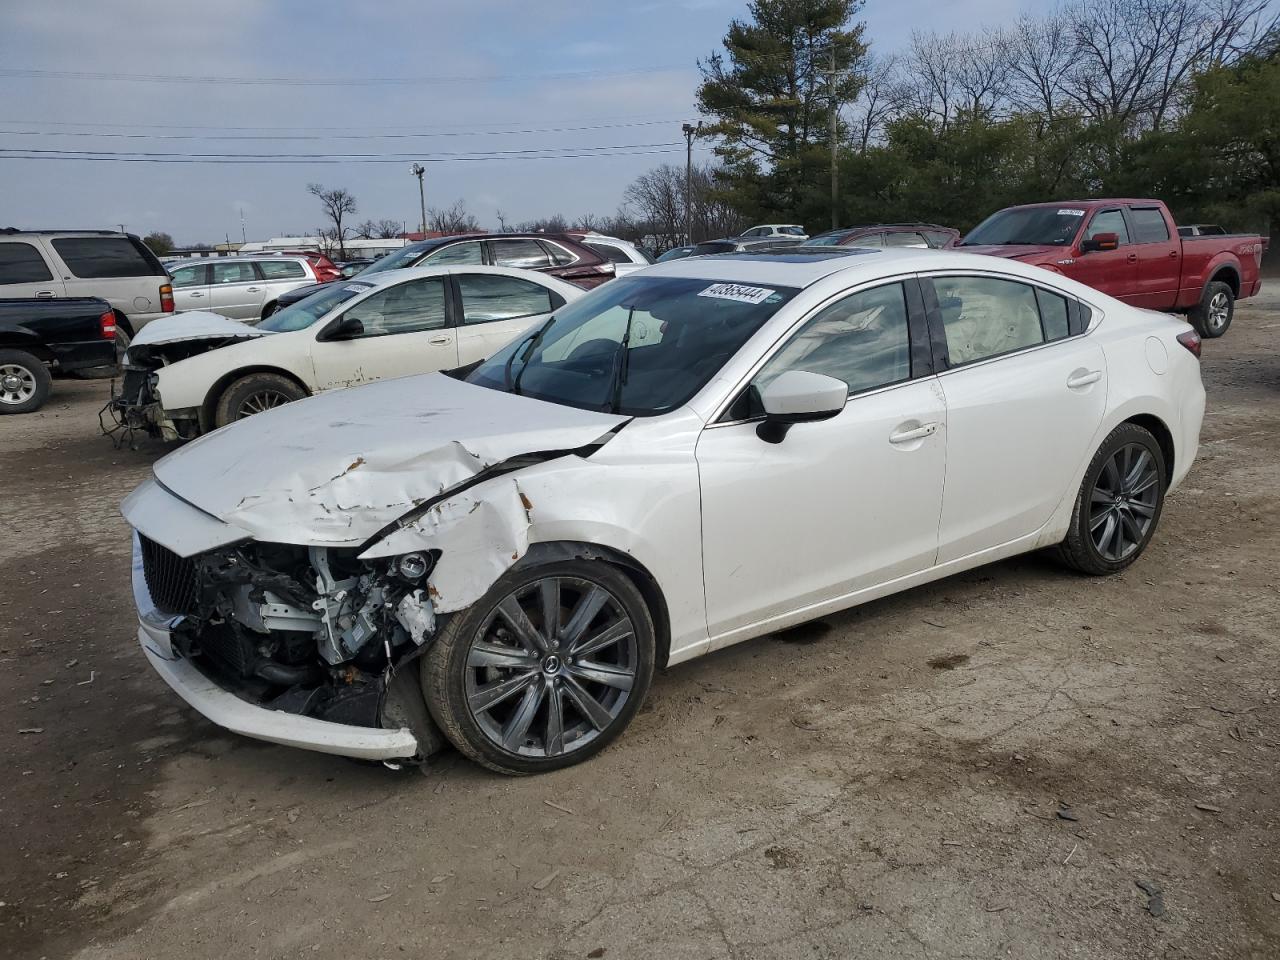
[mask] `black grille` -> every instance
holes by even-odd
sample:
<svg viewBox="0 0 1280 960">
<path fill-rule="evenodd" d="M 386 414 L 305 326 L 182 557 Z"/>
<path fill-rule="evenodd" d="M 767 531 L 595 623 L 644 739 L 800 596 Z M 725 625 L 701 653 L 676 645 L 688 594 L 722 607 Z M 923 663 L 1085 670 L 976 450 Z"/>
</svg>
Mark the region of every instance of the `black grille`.
<svg viewBox="0 0 1280 960">
<path fill-rule="evenodd" d="M 158 610 L 170 614 L 186 614 L 194 612 L 198 596 L 198 588 L 196 566 L 193 560 L 185 558 L 139 534 L 145 580 L 152 599 Z"/>
</svg>

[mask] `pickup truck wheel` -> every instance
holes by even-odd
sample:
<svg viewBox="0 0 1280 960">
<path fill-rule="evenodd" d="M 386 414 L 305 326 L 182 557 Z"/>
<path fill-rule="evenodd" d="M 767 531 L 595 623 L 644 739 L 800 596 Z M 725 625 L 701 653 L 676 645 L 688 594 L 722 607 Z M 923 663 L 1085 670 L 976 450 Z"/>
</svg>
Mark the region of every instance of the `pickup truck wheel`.
<svg viewBox="0 0 1280 960">
<path fill-rule="evenodd" d="M 297 383 L 281 375 L 269 373 L 257 373 L 242 377 L 232 382 L 223 392 L 217 403 L 215 411 L 215 423 L 219 428 L 228 424 L 305 397 L 306 393 Z"/>
<path fill-rule="evenodd" d="M 1189 319 L 1199 334 L 1204 338 L 1219 338 L 1229 329 L 1233 318 L 1235 297 L 1230 286 L 1224 282 L 1214 281 L 1206 286 L 1201 301 L 1189 314 Z"/>
<path fill-rule="evenodd" d="M 47 401 L 51 387 L 51 375 L 44 363 L 34 356 L 24 351 L 12 350 L 0 350 L 0 415 L 28 413 L 37 410 Z"/>
</svg>

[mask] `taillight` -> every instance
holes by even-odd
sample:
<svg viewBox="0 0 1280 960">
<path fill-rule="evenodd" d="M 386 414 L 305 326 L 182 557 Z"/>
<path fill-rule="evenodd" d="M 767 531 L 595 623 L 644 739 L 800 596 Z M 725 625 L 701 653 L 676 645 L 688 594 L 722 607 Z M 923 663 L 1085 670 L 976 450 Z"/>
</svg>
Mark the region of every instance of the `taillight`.
<svg viewBox="0 0 1280 960">
<path fill-rule="evenodd" d="M 161 311 L 166 313 L 170 312 L 174 312 L 175 307 L 173 295 L 173 287 L 169 284 L 160 285 L 159 291 Z"/>
<path fill-rule="evenodd" d="M 1196 331 L 1189 330 L 1177 336 L 1177 340 L 1197 358 L 1201 358 L 1202 346 L 1202 339 Z"/>
<path fill-rule="evenodd" d="M 116 336 L 116 319 L 113 312 L 107 311 L 100 316 L 100 334 L 103 339 L 114 340 Z"/>
</svg>

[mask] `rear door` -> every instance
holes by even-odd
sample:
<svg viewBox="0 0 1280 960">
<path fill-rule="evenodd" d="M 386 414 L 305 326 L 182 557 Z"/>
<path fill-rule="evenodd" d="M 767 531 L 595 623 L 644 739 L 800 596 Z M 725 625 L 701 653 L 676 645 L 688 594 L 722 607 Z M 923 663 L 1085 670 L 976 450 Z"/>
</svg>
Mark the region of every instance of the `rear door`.
<svg viewBox="0 0 1280 960">
<path fill-rule="evenodd" d="M 209 310 L 209 263 L 197 263 L 174 268 L 171 274 L 174 293 L 175 309 L 178 311 Z"/>
<path fill-rule="evenodd" d="M 1153 205 L 1141 206 L 1135 205 L 1128 208 L 1127 215 L 1133 252 L 1137 255 L 1133 303 L 1138 306 L 1154 309 L 1171 309 L 1177 302 L 1182 273 L 1182 244 L 1180 238 L 1171 235 L 1163 210 Z"/>
<path fill-rule="evenodd" d="M 1096 210 L 1081 235 L 1081 242 L 1103 233 L 1115 233 L 1120 240 L 1116 250 L 1078 252 L 1072 264 L 1063 267 L 1063 272 L 1075 280 L 1122 300 L 1134 302 L 1138 255 L 1132 246 L 1124 210 L 1119 206 Z"/>
<path fill-rule="evenodd" d="M 259 299 L 259 317 L 264 306 L 272 302 L 282 294 L 301 286 L 308 285 L 316 282 L 304 261 L 286 258 L 266 259 L 257 262 L 257 268 L 263 279 L 263 291 Z M 314 265 L 309 269 L 314 271 Z"/>
<path fill-rule="evenodd" d="M 1073 483 L 1079 467 L 1093 449 L 1107 400 L 1107 371 L 1102 347 L 1082 333 L 1088 308 L 1050 290 L 1010 278 L 968 273 L 932 276 L 926 284 L 926 299 L 941 371 L 938 377 L 947 405 L 947 467 L 939 533 L 939 564 L 1032 536 L 1042 528 Z"/>
<path fill-rule="evenodd" d="M 211 265 L 209 292 L 206 309 L 233 319 L 242 319 L 256 318 L 260 315 L 261 299 L 264 289 L 264 284 L 251 261 L 240 261 L 222 262 L 214 261 Z"/>
<path fill-rule="evenodd" d="M 65 286 L 63 281 L 55 276 L 39 244 L 35 240 L 0 239 L 0 298 L 28 298 L 51 299 L 65 296 Z"/>
<path fill-rule="evenodd" d="M 470 273 L 460 270 L 453 275 L 458 298 L 460 322 L 457 327 L 459 364 L 464 365 L 487 357 L 526 330 L 545 321 L 550 314 L 565 302 L 562 297 L 545 286 L 527 279 L 496 274 Z"/>
<path fill-rule="evenodd" d="M 458 349 L 446 276 L 416 279 L 379 289 L 346 309 L 340 317 L 324 325 L 311 346 L 312 365 L 317 390 L 333 389 L 377 380 L 449 369 L 458 366 Z M 360 320 L 364 333 L 348 340 L 330 340 L 325 337 L 339 320 L 348 317 Z"/>
</svg>

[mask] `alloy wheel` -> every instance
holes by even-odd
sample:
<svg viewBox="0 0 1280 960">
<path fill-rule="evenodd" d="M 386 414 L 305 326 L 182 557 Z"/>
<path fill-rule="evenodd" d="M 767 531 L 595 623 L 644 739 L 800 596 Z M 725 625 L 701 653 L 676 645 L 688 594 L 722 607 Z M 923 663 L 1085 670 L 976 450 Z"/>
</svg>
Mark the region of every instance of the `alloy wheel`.
<svg viewBox="0 0 1280 960">
<path fill-rule="evenodd" d="M 1211 298 L 1208 308 L 1207 319 L 1209 328 L 1215 331 L 1223 329 L 1229 321 L 1230 301 L 1227 294 L 1220 291 Z"/>
<path fill-rule="evenodd" d="M 583 749 L 611 726 L 629 702 L 639 666 L 639 651 L 633 625 L 620 599 L 599 584 L 577 577 L 547 577 L 519 587 L 496 604 L 472 637 L 466 656 L 465 692 L 468 713 L 492 743 L 508 753 L 532 758 L 553 758 Z"/>
<path fill-rule="evenodd" d="M 28 401 L 35 395 L 37 387 L 35 373 L 22 365 L 15 364 L 0 365 L 0 403 L 15 405 L 23 404 Z"/>
<path fill-rule="evenodd" d="M 1145 446 L 1134 442 L 1123 446 L 1107 459 L 1095 481 L 1090 496 L 1089 531 L 1094 548 L 1105 560 L 1118 561 L 1125 559 L 1143 544 L 1154 522 L 1158 504 L 1160 476 L 1156 460 Z"/>
<path fill-rule="evenodd" d="M 264 390 L 254 393 L 247 397 L 241 402 L 236 419 L 242 419 L 283 405 L 290 402 L 290 398 L 282 393 L 272 390 Z"/>
</svg>

